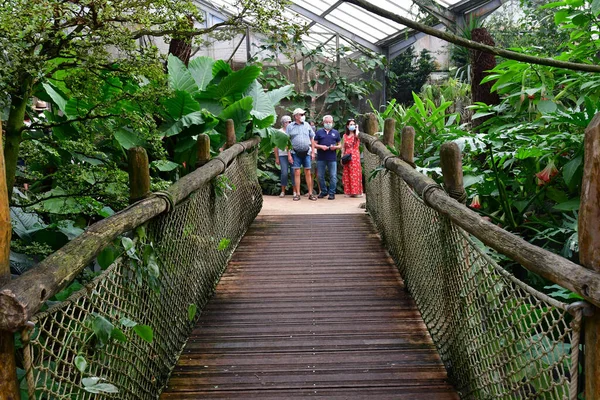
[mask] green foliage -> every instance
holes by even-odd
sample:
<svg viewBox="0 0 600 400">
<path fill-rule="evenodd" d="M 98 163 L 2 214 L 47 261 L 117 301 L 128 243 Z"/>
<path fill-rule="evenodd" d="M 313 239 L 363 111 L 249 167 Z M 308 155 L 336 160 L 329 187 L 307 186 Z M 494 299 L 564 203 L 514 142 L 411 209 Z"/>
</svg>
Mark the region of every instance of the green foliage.
<svg viewBox="0 0 600 400">
<path fill-rule="evenodd" d="M 435 62 L 427 49 L 422 50 L 419 56 L 417 57 L 412 46 L 391 61 L 389 68 L 392 74 L 389 80 L 389 90 L 390 96 L 397 100 L 399 103 L 408 105 L 412 104 L 413 99 L 410 93 L 420 91 L 422 86 L 426 83 L 429 76 L 432 72 L 436 70 Z"/>
</svg>

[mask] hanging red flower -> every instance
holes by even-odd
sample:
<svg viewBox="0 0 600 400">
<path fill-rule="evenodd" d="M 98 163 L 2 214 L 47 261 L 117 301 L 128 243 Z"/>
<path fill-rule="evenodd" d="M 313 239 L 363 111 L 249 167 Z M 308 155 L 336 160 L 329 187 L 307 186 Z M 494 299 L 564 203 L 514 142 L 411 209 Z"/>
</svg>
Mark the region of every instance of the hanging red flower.
<svg viewBox="0 0 600 400">
<path fill-rule="evenodd" d="M 554 162 L 552 159 L 543 170 L 535 174 L 537 181 L 538 186 L 542 186 L 549 182 L 558 172 L 557 168 L 555 167 Z"/>
<path fill-rule="evenodd" d="M 480 200 L 478 195 L 475 195 L 472 200 L 471 204 L 468 206 L 475 209 L 480 209 L 481 207 Z"/>
</svg>

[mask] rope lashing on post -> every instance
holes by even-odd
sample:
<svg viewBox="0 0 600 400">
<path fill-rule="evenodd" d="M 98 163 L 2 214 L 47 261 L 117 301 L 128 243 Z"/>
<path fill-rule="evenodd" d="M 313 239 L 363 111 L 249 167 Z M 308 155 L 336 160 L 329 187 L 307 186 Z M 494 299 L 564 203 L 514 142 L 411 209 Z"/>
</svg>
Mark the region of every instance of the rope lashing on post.
<svg viewBox="0 0 600 400">
<path fill-rule="evenodd" d="M 224 160 L 219 157 L 215 157 L 214 159 L 213 157 L 213 160 L 217 160 L 221 162 L 223 165 L 223 170 L 226 170 L 227 168 L 227 164 Z"/>
<path fill-rule="evenodd" d="M 421 198 L 425 203 L 425 204 L 430 205 L 428 202 L 427 197 L 427 195 L 431 190 L 436 189 L 443 190 L 443 189 L 440 185 L 436 183 L 431 183 L 433 184 L 429 184 L 424 187 L 420 196 Z"/>
<path fill-rule="evenodd" d="M 386 164 L 389 158 L 390 159 L 398 158 L 398 157 L 394 155 L 389 155 L 391 156 L 386 156 L 382 161 L 382 165 L 383 167 L 387 167 Z"/>
<path fill-rule="evenodd" d="M 467 196 L 466 192 L 463 190 L 457 190 L 447 189 L 446 191 L 450 196 L 459 202 L 464 204 L 466 202 Z"/>
<path fill-rule="evenodd" d="M 167 207 L 164 213 L 170 213 L 175 207 L 175 203 L 173 197 L 171 193 L 167 191 L 157 191 L 152 193 L 152 195 L 156 197 L 161 198 L 166 201 L 167 205 Z"/>
</svg>

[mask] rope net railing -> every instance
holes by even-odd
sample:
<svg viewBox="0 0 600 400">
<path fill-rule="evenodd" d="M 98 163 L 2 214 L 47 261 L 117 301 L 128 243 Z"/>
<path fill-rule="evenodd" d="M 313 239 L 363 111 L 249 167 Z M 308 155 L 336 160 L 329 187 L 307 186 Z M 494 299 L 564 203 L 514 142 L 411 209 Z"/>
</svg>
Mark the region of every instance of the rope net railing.
<svg viewBox="0 0 600 400">
<path fill-rule="evenodd" d="M 262 207 L 262 197 L 256 174 L 257 155 L 255 151 L 237 156 L 223 173 L 194 192 L 169 212 L 152 219 L 143 230 L 138 228 L 133 247 L 98 277 L 67 300 L 33 317 L 34 328 L 23 331 L 27 385 L 30 399 L 156 399 L 165 385 L 194 324 L 212 293 L 235 247 Z"/>
<path fill-rule="evenodd" d="M 470 237 L 467 233 L 439 212 L 428 206 L 402 178 L 392 171 L 381 168 L 383 160 L 365 147 L 364 156 L 366 183 L 367 207 L 388 249 L 398 266 L 407 288 L 415 300 L 447 371 L 449 379 L 464 399 L 577 399 L 579 344 L 583 304 L 567 305 L 539 292 L 513 277 L 489 257 Z"/>
</svg>

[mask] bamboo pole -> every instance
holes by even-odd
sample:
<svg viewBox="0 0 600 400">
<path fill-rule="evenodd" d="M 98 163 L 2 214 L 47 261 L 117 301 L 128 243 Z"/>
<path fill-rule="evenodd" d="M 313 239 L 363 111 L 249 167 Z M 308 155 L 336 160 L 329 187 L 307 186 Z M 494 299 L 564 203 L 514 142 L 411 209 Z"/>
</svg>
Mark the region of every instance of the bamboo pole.
<svg viewBox="0 0 600 400">
<path fill-rule="evenodd" d="M 600 141 L 600 112 L 592 120 L 586 129 L 584 143 L 584 165 L 578 226 L 579 252 L 580 262 L 587 268 L 594 271 L 600 271 Z M 584 367 L 585 385 L 585 399 L 600 399 L 600 309 L 595 308 L 594 316 L 584 318 L 584 345 L 585 363 Z"/>
<path fill-rule="evenodd" d="M 395 123 L 396 121 L 392 118 L 388 118 L 384 120 L 383 142 L 384 144 L 390 147 L 394 148 Z"/>
<path fill-rule="evenodd" d="M 198 135 L 197 144 L 197 158 L 196 167 L 200 167 L 206 164 L 210 159 L 210 137 L 205 133 Z"/>
<path fill-rule="evenodd" d="M 27 321 L 39 310 L 46 300 L 54 295 L 70 282 L 108 245 L 118 236 L 137 227 L 164 212 L 169 206 L 169 202 L 161 197 L 151 196 L 134 205 L 92 225 L 82 234 L 42 261 L 36 268 L 29 271 L 0 289 L 0 329 L 14 332 L 26 325 Z M 185 176 L 166 189 L 175 205 L 186 198 L 194 191 L 206 184 L 223 172 L 230 162 L 247 149 L 257 146 L 260 141 L 260 137 L 255 137 L 242 143 L 234 145 L 209 162 L 203 167 Z"/>
<path fill-rule="evenodd" d="M 10 218 L 10 214 L 3 146 L 2 135 L 2 125 L 0 120 L 0 288 L 9 282 L 11 277 L 10 272 L 10 244 L 12 229 Z M 17 400 L 21 397 L 17 383 L 14 342 L 14 333 L 0 329 L 0 400 Z"/>
<path fill-rule="evenodd" d="M 379 141 L 375 138 L 365 134 L 361 134 L 361 141 L 371 152 L 377 154 L 382 160 L 386 160 L 385 167 L 397 174 L 422 197 L 426 203 L 432 208 L 447 216 L 454 223 L 475 236 L 485 244 L 516 261 L 529 270 L 538 274 L 553 282 L 579 294 L 592 304 L 600 307 L 600 273 L 583 267 L 555 254 L 527 242 L 521 238 L 481 218 L 478 214 L 451 198 L 430 178 L 416 171 L 405 162 L 397 158 Z"/>
<path fill-rule="evenodd" d="M 412 126 L 407 126 L 402 129 L 401 145 L 400 154 L 400 158 L 414 168 L 415 168 L 414 157 L 414 147 L 415 131 Z"/>
<path fill-rule="evenodd" d="M 466 193 L 463 184 L 462 155 L 458 145 L 454 142 L 447 142 L 442 145 L 440 151 L 440 161 L 444 182 L 444 186 L 447 192 L 451 197 L 464 204 L 466 201 Z"/>
<path fill-rule="evenodd" d="M 130 190 L 130 205 L 148 196 L 150 192 L 150 178 L 148 157 L 145 149 L 141 147 L 131 147 L 128 152 L 128 167 Z"/>
</svg>

